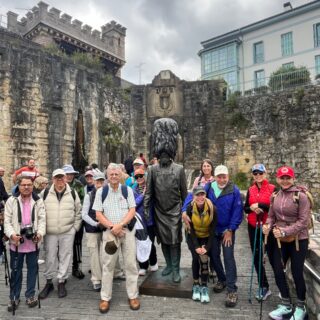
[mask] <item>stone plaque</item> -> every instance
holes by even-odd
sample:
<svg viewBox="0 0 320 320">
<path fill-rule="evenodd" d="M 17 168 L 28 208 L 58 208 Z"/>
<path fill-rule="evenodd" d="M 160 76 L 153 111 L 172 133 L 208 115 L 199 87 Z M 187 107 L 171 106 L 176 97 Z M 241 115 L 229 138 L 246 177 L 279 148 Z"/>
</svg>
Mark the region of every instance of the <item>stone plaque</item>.
<svg viewBox="0 0 320 320">
<path fill-rule="evenodd" d="M 181 282 L 179 283 L 174 283 L 172 280 L 172 274 L 165 276 L 161 275 L 162 270 L 159 269 L 157 272 L 150 272 L 146 278 L 142 283 L 139 288 L 140 294 L 147 295 L 168 297 L 185 298 L 192 299 L 192 289 L 193 281 L 192 272 L 191 268 L 180 268 Z"/>
</svg>

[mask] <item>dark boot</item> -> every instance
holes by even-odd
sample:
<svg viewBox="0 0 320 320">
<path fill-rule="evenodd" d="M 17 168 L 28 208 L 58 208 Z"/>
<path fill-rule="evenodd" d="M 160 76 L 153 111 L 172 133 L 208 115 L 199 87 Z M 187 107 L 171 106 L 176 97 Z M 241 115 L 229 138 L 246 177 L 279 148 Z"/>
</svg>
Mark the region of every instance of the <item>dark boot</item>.
<svg viewBox="0 0 320 320">
<path fill-rule="evenodd" d="M 179 271 L 180 271 L 180 267 L 181 249 L 181 245 L 179 244 L 171 246 L 170 245 L 171 255 L 172 265 L 173 273 L 172 278 L 173 282 L 177 283 L 181 282 L 181 277 Z"/>
<path fill-rule="evenodd" d="M 47 282 L 45 286 L 39 295 L 40 300 L 41 299 L 44 299 L 48 297 L 49 293 L 54 290 L 54 287 L 52 281 L 53 280 L 49 281 L 47 279 Z"/>
<path fill-rule="evenodd" d="M 58 296 L 59 298 L 63 298 L 63 297 L 67 296 L 67 292 L 65 286 L 65 282 L 61 283 L 59 283 L 58 286 Z"/>
<path fill-rule="evenodd" d="M 164 268 L 162 272 L 162 276 L 166 276 L 170 274 L 172 271 L 172 265 L 171 256 L 170 245 L 162 244 L 161 245 L 162 250 L 166 263 L 166 267 Z"/>
</svg>

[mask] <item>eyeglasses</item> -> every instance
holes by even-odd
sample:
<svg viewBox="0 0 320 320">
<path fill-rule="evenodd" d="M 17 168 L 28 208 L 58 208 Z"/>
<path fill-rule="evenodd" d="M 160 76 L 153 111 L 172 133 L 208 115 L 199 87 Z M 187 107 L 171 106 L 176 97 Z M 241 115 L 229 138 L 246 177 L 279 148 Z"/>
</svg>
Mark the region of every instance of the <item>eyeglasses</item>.
<svg viewBox="0 0 320 320">
<path fill-rule="evenodd" d="M 28 188 L 29 187 L 33 187 L 33 184 L 20 184 L 20 187 Z"/>
<path fill-rule="evenodd" d="M 263 175 L 264 173 L 265 172 L 256 171 L 252 173 L 254 176 L 259 175 Z"/>
<path fill-rule="evenodd" d="M 134 176 L 136 178 L 134 179 L 142 178 L 145 176 L 143 174 L 139 174 Z"/>
</svg>

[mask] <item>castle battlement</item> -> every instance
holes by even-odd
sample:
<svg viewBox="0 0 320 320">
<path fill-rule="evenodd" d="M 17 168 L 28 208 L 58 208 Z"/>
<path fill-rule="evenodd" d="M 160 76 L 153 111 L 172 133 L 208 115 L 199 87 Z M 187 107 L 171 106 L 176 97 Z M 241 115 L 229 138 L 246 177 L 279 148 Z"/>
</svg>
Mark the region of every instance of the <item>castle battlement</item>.
<svg viewBox="0 0 320 320">
<path fill-rule="evenodd" d="M 61 11 L 53 7 L 49 9 L 49 5 L 41 1 L 35 6 L 19 21 L 16 13 L 9 11 L 7 14 L 8 30 L 18 33 L 28 39 L 38 42 L 39 34 L 46 33 L 57 41 L 60 37 L 63 41 L 67 41 L 83 50 L 87 50 L 119 64 L 121 67 L 125 62 L 125 44 L 126 28 L 114 21 L 109 22 L 101 27 L 101 32 L 82 22 L 65 13 L 61 14 Z"/>
</svg>

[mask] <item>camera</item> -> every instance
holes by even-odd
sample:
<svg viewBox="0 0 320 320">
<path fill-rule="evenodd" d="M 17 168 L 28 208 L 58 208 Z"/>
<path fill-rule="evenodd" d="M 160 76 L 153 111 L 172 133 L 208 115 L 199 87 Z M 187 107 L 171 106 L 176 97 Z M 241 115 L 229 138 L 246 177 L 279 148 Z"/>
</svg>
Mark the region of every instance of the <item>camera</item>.
<svg viewBox="0 0 320 320">
<path fill-rule="evenodd" d="M 21 236 L 25 236 L 27 240 L 32 240 L 34 236 L 33 227 L 32 225 L 26 225 L 25 227 L 24 225 L 24 229 L 23 227 L 20 232 Z"/>
</svg>

